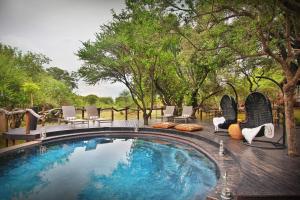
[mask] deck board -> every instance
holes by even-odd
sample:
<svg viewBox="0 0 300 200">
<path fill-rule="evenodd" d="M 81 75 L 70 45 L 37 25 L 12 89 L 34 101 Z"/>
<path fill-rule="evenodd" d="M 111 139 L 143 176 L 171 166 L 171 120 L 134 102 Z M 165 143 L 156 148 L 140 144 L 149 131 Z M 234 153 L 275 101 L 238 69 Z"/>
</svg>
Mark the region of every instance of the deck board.
<svg viewBox="0 0 300 200">
<path fill-rule="evenodd" d="M 287 154 L 287 149 L 279 150 L 272 150 L 256 148 L 244 145 L 238 140 L 234 140 L 227 136 L 217 135 L 213 134 L 213 128 L 210 122 L 203 122 L 197 121 L 195 122 L 204 126 L 204 130 L 199 132 L 194 132 L 193 134 L 202 136 L 212 141 L 219 143 L 220 140 L 223 140 L 225 146 L 235 157 L 240 166 L 241 172 L 241 181 L 238 183 L 237 192 L 238 199 L 251 199 L 261 197 L 268 199 L 293 199 L 300 199 L 300 157 L 289 157 Z M 109 126 L 118 127 L 135 127 L 138 122 L 134 120 L 129 120 L 127 121 L 115 121 L 112 123 L 104 123 L 100 125 L 103 127 Z M 47 126 L 46 128 L 47 132 L 54 131 L 74 129 L 73 127 L 66 125 L 59 126 Z M 12 138 L 20 136 L 24 136 L 25 130 L 21 128 L 17 129 L 12 129 L 7 134 Z M 282 130 L 281 128 L 276 127 L 275 140 L 281 136 Z M 30 135 L 39 135 L 40 129 L 32 131 Z M 75 129 L 86 128 L 86 126 L 77 125 Z M 150 124 L 160 121 L 161 120 L 151 120 Z M 297 128 L 297 135 L 300 135 L 300 130 Z M 139 121 L 139 127 L 143 126 L 141 121 Z M 90 128 L 96 127 L 91 124 Z M 300 144 L 298 136 L 297 143 Z"/>
</svg>

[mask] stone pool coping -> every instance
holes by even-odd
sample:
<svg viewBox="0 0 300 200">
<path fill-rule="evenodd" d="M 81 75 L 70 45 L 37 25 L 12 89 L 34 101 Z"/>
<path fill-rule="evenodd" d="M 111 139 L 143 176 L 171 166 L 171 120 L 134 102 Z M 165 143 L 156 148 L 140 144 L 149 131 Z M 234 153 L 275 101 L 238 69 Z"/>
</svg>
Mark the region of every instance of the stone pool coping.
<svg viewBox="0 0 300 200">
<path fill-rule="evenodd" d="M 47 132 L 47 136 L 44 140 L 39 138 L 33 141 L 22 144 L 0 149 L 0 157 L 22 149 L 58 141 L 80 138 L 87 138 L 100 136 L 101 137 L 117 137 L 160 138 L 173 141 L 187 145 L 206 155 L 216 165 L 218 180 L 217 184 L 212 191 L 208 194 L 207 199 L 219 199 L 224 185 L 222 177 L 224 176 L 225 172 L 228 174 L 227 183 L 227 187 L 231 189 L 234 197 L 235 195 L 237 186 L 241 179 L 241 175 L 239 163 L 233 154 L 224 147 L 225 156 L 219 156 L 219 143 L 215 142 L 196 133 L 186 132 L 169 129 L 145 128 L 139 128 L 139 132 L 135 132 L 133 127 L 99 127 L 97 128 L 72 129 Z"/>
</svg>

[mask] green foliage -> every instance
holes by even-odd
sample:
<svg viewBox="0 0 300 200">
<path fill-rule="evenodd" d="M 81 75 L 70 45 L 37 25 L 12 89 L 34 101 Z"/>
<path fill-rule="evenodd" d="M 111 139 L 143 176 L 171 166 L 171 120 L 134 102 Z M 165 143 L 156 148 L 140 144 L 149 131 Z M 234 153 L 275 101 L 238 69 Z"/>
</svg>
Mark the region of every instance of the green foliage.
<svg viewBox="0 0 300 200">
<path fill-rule="evenodd" d="M 24 103 L 24 94 L 21 90 L 22 85 L 23 83 L 26 79 L 26 73 L 18 69 L 18 63 L 16 60 L 12 59 L 13 57 L 17 56 L 17 54 L 16 49 L 14 49 L 8 46 L 2 45 L 0 42 L 0 89 L 1 93 L 0 100 L 1 98 L 0 105 L 2 107 L 14 107 L 14 105 Z"/>
<path fill-rule="evenodd" d="M 85 101 L 90 105 L 95 105 L 98 101 L 98 96 L 94 95 L 89 95 L 85 97 Z"/>
<path fill-rule="evenodd" d="M 33 95 L 38 92 L 38 91 L 40 88 L 36 83 L 30 82 L 25 82 L 22 86 L 23 91 L 30 96 L 30 103 L 31 101 L 30 106 L 32 107 L 34 103 L 33 100 Z"/>
<path fill-rule="evenodd" d="M 78 56 L 86 63 L 78 72 L 88 83 L 93 84 L 101 80 L 108 80 L 112 82 L 121 82 L 127 87 L 136 105 L 144 111 L 144 120 L 151 114 L 146 111 L 146 107 L 153 107 L 156 89 L 154 82 L 159 75 L 159 69 L 173 62 L 174 58 L 174 43 L 178 37 L 169 34 L 169 29 L 165 28 L 163 21 L 155 10 L 149 10 L 137 4 L 130 4 L 127 10 L 118 15 L 114 14 L 114 20 L 109 24 L 101 27 L 102 29 L 100 33 L 96 34 L 96 42 L 90 41 L 83 43 L 84 48 L 79 51 Z"/>
<path fill-rule="evenodd" d="M 108 106 L 110 107 L 114 105 L 114 99 L 113 101 L 112 97 L 99 97 L 98 102 L 101 107 L 105 107 L 105 106 L 109 107 Z"/>
<path fill-rule="evenodd" d="M 73 104 L 73 97 L 74 95 L 68 86 L 63 82 L 57 80 L 50 76 L 44 76 L 39 85 L 41 89 L 40 89 L 38 95 L 37 93 L 38 99 L 38 105 L 50 105 L 54 107 L 59 107 L 62 105 L 69 105 Z"/>
<path fill-rule="evenodd" d="M 69 86 L 64 82 L 55 79 L 44 70 L 43 64 L 49 63 L 50 59 L 43 55 L 30 52 L 24 54 L 17 49 L 0 43 L 0 107 L 6 107 L 10 108 L 19 107 L 27 107 L 35 105 L 46 105 L 55 107 L 72 103 L 72 92 Z"/>
<path fill-rule="evenodd" d="M 123 90 L 115 100 L 115 103 L 116 107 L 120 108 L 131 107 L 135 107 L 134 102 L 133 102 L 129 91 L 128 90 L 124 90 L 124 92 Z"/>
<path fill-rule="evenodd" d="M 65 84 L 69 86 L 70 89 L 73 89 L 78 88 L 77 83 L 78 80 L 77 75 L 75 72 L 72 72 L 71 74 L 67 71 L 59 68 L 57 67 L 50 67 L 46 69 L 47 73 L 51 76 L 57 80 L 64 82 Z"/>
<path fill-rule="evenodd" d="M 100 107 L 109 107 L 113 105 L 119 107 L 136 106 L 144 110 L 144 116 L 149 116 L 145 108 L 153 107 L 158 97 L 164 105 L 175 105 L 190 104 L 194 106 L 211 107 L 218 107 L 221 96 L 226 93 L 234 96 L 233 90 L 224 82 L 228 81 L 235 86 L 241 103 L 250 92 L 260 91 L 266 94 L 273 100 L 277 99 L 280 91 L 276 85 L 268 80 L 256 76 L 266 76 L 282 83 L 287 72 L 282 70 L 278 62 L 271 54 L 285 56 L 281 53 L 287 51 L 285 33 L 285 18 L 282 8 L 275 1 L 214 1 L 170 0 L 166 1 L 150 0 L 126 0 L 126 8 L 119 14 L 113 12 L 113 21 L 101 26 L 95 40 L 84 42 L 82 47 L 77 54 L 84 63 L 78 73 L 88 84 L 94 84 L 102 80 L 122 83 L 129 89 L 120 94 L 114 102 L 112 98 L 89 95 L 84 97 L 73 94 L 72 89 L 76 88 L 78 79 L 75 73 L 70 73 L 57 67 L 43 68 L 43 64 L 49 63 L 50 59 L 40 54 L 29 53 L 23 54 L 16 49 L 0 44 L 0 92 L 1 106 L 29 105 L 30 99 L 28 94 L 34 94 L 34 101 L 39 104 L 50 104 L 56 106 L 71 104 L 82 106 L 95 104 Z M 24 83 L 34 83 L 39 88 L 23 90 Z M 299 27 L 295 20 L 295 14 L 291 15 L 291 22 L 295 29 Z M 298 66 L 296 59 L 291 61 Z"/>
</svg>

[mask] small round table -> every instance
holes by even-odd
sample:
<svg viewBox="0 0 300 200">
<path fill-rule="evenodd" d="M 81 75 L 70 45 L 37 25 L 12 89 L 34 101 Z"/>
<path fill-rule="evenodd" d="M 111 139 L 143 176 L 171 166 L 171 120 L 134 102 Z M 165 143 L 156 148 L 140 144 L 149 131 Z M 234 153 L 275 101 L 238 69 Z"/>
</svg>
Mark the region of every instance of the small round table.
<svg viewBox="0 0 300 200">
<path fill-rule="evenodd" d="M 231 124 L 228 129 L 229 134 L 231 137 L 231 138 L 239 140 L 243 139 L 243 137 L 239 124 Z"/>
</svg>

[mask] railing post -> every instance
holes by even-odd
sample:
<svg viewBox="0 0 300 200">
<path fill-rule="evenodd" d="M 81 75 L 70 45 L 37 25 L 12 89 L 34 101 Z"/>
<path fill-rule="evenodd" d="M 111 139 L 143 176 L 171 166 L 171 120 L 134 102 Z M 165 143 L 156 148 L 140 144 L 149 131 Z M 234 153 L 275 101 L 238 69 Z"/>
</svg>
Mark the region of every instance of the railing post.
<svg viewBox="0 0 300 200">
<path fill-rule="evenodd" d="M 4 112 L 0 112 L 0 133 L 8 132 L 8 119 L 5 113 Z"/>
<path fill-rule="evenodd" d="M 27 111 L 25 114 L 25 134 L 30 134 L 30 112 Z"/>
<path fill-rule="evenodd" d="M 128 107 L 125 107 L 125 120 L 128 120 Z"/>
<path fill-rule="evenodd" d="M 15 114 L 12 114 L 11 116 L 11 120 L 10 127 L 13 129 L 17 128 L 16 127 L 16 123 Z"/>
<path fill-rule="evenodd" d="M 200 110 L 200 118 L 201 122 L 203 118 L 203 112 L 201 108 Z"/>
<path fill-rule="evenodd" d="M 101 108 L 97 108 L 98 116 L 99 118 L 100 116 L 101 113 L 100 112 Z"/>
<path fill-rule="evenodd" d="M 84 119 L 85 108 L 83 106 L 82 109 L 82 119 Z"/>
<path fill-rule="evenodd" d="M 137 108 L 137 117 L 138 121 L 140 118 L 139 113 L 140 115 L 139 111 L 139 108 Z"/>
<path fill-rule="evenodd" d="M 111 120 L 114 121 L 114 108 L 112 106 L 111 111 Z"/>
</svg>

